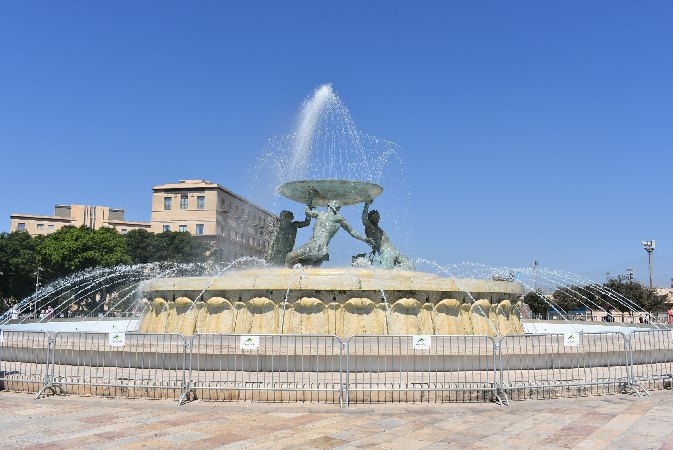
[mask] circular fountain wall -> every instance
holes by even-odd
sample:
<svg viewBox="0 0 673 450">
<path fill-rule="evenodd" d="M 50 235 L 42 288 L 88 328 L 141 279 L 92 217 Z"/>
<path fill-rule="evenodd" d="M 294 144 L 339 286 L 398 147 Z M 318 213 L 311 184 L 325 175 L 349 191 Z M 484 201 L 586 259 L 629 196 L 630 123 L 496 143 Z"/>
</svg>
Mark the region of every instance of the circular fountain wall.
<svg viewBox="0 0 673 450">
<path fill-rule="evenodd" d="M 463 334 L 498 335 L 522 332 L 520 296 L 524 293 L 522 284 L 505 281 L 442 278 L 431 273 L 355 268 L 260 268 L 229 272 L 217 277 L 162 278 L 149 281 L 144 285 L 145 307 L 140 325 L 140 332 L 179 332 L 185 335 L 197 333 L 241 333 L 330 334 L 345 336 L 360 334 Z"/>
</svg>

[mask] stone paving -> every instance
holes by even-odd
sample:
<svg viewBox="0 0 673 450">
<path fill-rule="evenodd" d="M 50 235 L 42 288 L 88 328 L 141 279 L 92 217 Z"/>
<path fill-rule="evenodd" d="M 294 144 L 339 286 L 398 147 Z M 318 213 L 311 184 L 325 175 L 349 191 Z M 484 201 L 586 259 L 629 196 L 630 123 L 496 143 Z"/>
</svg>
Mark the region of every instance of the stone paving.
<svg viewBox="0 0 673 450">
<path fill-rule="evenodd" d="M 196 401 L 179 408 L 174 401 L 164 400 L 116 399 L 70 396 L 49 397 L 36 400 L 29 394 L 0 392 L 0 435 L 3 449 L 25 448 L 40 449 L 83 448 L 99 449 L 110 448 L 254 448 L 258 449 L 399 448 L 406 450 L 422 448 L 604 448 L 673 449 L 673 391 L 653 391 L 651 399 L 622 394 L 550 400 L 533 400 L 512 402 L 510 408 L 490 404 L 385 404 L 352 406 L 347 412 L 334 405 L 207 402 Z"/>
</svg>

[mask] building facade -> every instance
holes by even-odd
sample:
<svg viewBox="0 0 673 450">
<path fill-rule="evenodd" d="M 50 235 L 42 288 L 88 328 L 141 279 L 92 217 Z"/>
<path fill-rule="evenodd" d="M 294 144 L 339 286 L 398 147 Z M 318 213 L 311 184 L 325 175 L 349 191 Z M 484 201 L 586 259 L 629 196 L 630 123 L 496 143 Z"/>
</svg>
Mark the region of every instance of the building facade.
<svg viewBox="0 0 673 450">
<path fill-rule="evenodd" d="M 180 180 L 179 182 L 153 186 L 151 222 L 133 222 L 124 220 L 124 210 L 100 206 L 70 205 L 56 205 L 53 217 L 28 214 L 11 214 L 10 219 L 10 231 L 25 231 L 32 235 L 43 235 L 52 233 L 66 226 L 87 226 L 91 228 L 112 227 L 122 234 L 137 229 L 144 229 L 156 233 L 167 231 L 187 232 L 212 243 L 217 253 L 213 256 L 220 261 L 231 261 L 244 256 L 263 257 L 268 251 L 272 235 L 278 224 L 278 217 L 253 203 L 213 182 L 202 180 Z"/>
<path fill-rule="evenodd" d="M 105 227 L 113 228 L 123 234 L 135 229 L 151 229 L 150 223 L 128 221 L 124 220 L 124 210 L 101 206 L 75 205 L 55 205 L 53 216 L 46 216 L 27 214 L 11 214 L 10 219 L 10 231 L 25 231 L 32 235 L 44 235 L 52 233 L 66 226 L 80 226 L 84 225 L 94 229 Z"/>
<path fill-rule="evenodd" d="M 179 182 L 153 186 L 152 205 L 151 231 L 157 233 L 165 231 L 182 231 L 212 241 L 217 251 L 219 260 L 232 261 L 243 256 L 263 257 L 269 249 L 271 236 L 278 223 L 278 217 L 244 198 L 224 188 L 216 183 L 204 180 L 180 180 Z"/>
</svg>

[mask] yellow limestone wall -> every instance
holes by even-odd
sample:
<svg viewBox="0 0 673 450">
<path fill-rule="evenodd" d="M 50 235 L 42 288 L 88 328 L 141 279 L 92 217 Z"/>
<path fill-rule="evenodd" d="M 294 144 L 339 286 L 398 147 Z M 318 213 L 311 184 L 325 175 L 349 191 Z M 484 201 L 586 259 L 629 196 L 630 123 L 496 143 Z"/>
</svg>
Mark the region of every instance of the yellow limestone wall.
<svg viewBox="0 0 673 450">
<path fill-rule="evenodd" d="M 362 334 L 370 334 L 374 335 L 381 334 L 387 334 L 386 314 L 385 305 L 376 304 L 371 300 L 367 298 L 354 298 L 345 302 L 343 306 L 342 317 L 342 336 L 348 336 Z"/>
<path fill-rule="evenodd" d="M 434 334 L 431 315 L 427 308 L 423 308 L 421 304 L 418 300 L 411 298 L 404 298 L 395 302 L 390 309 L 390 318 L 389 320 L 390 334 L 397 335 L 405 335 Z"/>
<path fill-rule="evenodd" d="M 281 332 L 285 334 L 328 334 L 329 329 L 327 307 L 321 300 L 314 298 L 309 298 L 305 297 L 286 308 L 285 318 L 281 320 L 283 324 Z"/>
<path fill-rule="evenodd" d="M 243 308 L 238 307 L 235 328 L 235 333 L 264 333 L 277 334 L 279 321 L 278 308 L 273 301 L 264 297 L 256 297 L 247 302 Z M 237 305 L 242 302 L 237 302 Z"/>
<path fill-rule="evenodd" d="M 470 317 L 474 335 L 479 335 L 495 336 L 495 325 L 489 318 L 491 310 L 490 302 L 486 299 L 481 299 L 472 304 L 470 311 Z"/>
<path fill-rule="evenodd" d="M 405 335 L 418 334 L 455 335 L 471 334 L 491 336 L 522 333 L 521 316 L 522 301 L 513 305 L 507 300 L 491 305 L 489 300 L 482 299 L 472 303 L 462 303 L 456 299 L 443 299 L 436 304 L 422 303 L 412 298 L 399 299 L 387 308 L 385 303 L 377 303 L 367 298 L 351 298 L 342 305 L 334 301 L 326 304 L 318 298 L 305 297 L 286 305 L 283 316 L 283 304 L 277 305 L 267 297 L 257 297 L 245 302 L 232 303 L 225 298 L 213 297 L 205 302 L 200 301 L 194 302 L 186 297 L 179 297 L 173 302 L 167 302 L 161 298 L 156 298 L 152 302 L 144 301 L 144 312 L 139 325 L 140 332 L 153 333 L 176 332 L 188 336 L 196 333 L 327 334 L 345 337 L 358 334 Z"/>
<path fill-rule="evenodd" d="M 474 334 L 471 318 L 471 304 L 466 303 L 462 305 L 460 315 L 461 315 L 462 323 L 465 334 L 471 335 Z"/>
<path fill-rule="evenodd" d="M 461 302 L 455 299 L 444 299 L 437 304 L 434 311 L 434 326 L 435 334 L 440 335 L 457 335 L 466 334 L 466 330 L 463 326 L 463 317 L 461 314 Z"/>
<path fill-rule="evenodd" d="M 513 333 L 512 328 L 512 324 L 510 320 L 511 304 L 509 300 L 504 300 L 498 305 L 496 309 L 497 319 L 497 327 L 499 335 L 507 335 Z"/>
<path fill-rule="evenodd" d="M 149 327 L 151 323 L 151 316 L 150 312 L 152 307 L 150 302 L 146 299 L 142 299 L 143 308 L 139 324 L 138 331 L 142 333 L 149 333 Z"/>
<path fill-rule="evenodd" d="M 510 320 L 512 328 L 512 334 L 523 334 L 523 329 L 521 319 L 521 310 L 523 306 L 523 302 L 520 301 L 512 306 L 510 313 Z"/>
</svg>

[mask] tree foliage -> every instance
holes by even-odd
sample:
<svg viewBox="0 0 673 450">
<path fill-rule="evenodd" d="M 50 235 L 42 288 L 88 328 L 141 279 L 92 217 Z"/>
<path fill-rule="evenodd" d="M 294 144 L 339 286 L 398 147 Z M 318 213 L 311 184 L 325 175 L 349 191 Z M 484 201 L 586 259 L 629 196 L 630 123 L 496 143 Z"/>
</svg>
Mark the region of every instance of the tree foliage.
<svg viewBox="0 0 673 450">
<path fill-rule="evenodd" d="M 58 278 L 83 270 L 98 267 L 111 267 L 115 265 L 157 262 L 171 262 L 184 263 L 205 261 L 210 253 L 211 247 L 201 239 L 192 236 L 185 232 L 173 232 L 169 231 L 158 234 L 151 233 L 145 230 L 135 230 L 121 236 L 115 229 L 105 227 L 95 230 L 81 225 L 81 227 L 65 227 L 47 236 L 32 236 L 25 232 L 0 233 L 0 306 L 0 313 L 16 301 L 34 292 L 36 281 L 36 272 L 40 267 L 40 284 L 43 285 Z"/>
<path fill-rule="evenodd" d="M 186 232 L 175 232 L 167 231 L 157 234 L 151 233 L 142 229 L 130 231 L 126 236 L 128 252 L 134 263 L 165 262 L 174 262 L 181 263 L 200 262 L 205 261 L 211 247 L 202 240 L 195 238 Z"/>
<path fill-rule="evenodd" d="M 662 309 L 666 297 L 657 295 L 655 290 L 651 290 L 637 281 L 622 275 L 610 278 L 601 285 L 597 284 L 584 286 L 576 285 L 565 286 L 558 289 L 553 293 L 553 300 L 563 310 L 568 311 L 586 308 L 591 309 L 617 310 L 622 312 L 626 312 L 635 309 L 640 309 L 650 312 Z"/>
<path fill-rule="evenodd" d="M 12 233 L 0 233 L 0 299 L 12 299 L 14 300 L 22 298 L 33 292 L 35 288 L 35 274 L 37 267 L 36 247 L 43 238 L 33 238 L 25 232 L 14 232 Z M 6 301 L 4 306 L 7 307 L 11 301 Z"/>
<path fill-rule="evenodd" d="M 540 291 L 529 291 L 524 297 L 524 303 L 528 305 L 533 313 L 538 314 L 546 314 L 549 308 L 549 304 L 544 300 L 544 294 Z"/>
<path fill-rule="evenodd" d="M 98 267 L 110 267 L 115 265 L 132 263 L 132 258 L 128 255 L 125 238 L 114 229 L 105 227 L 95 230 L 85 226 L 75 227 L 67 226 L 48 236 L 37 247 L 38 261 L 46 273 L 45 277 L 55 278 L 89 268 Z"/>
</svg>

